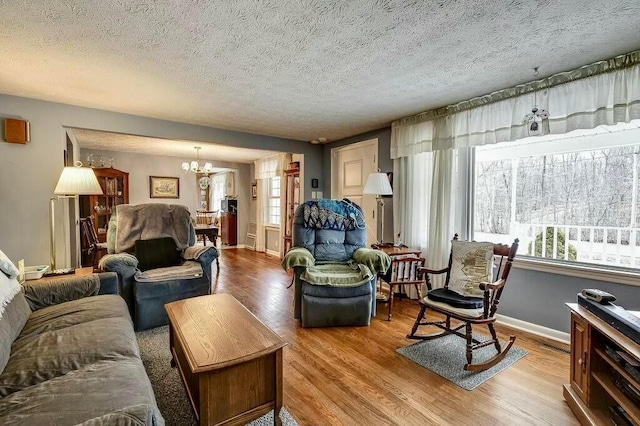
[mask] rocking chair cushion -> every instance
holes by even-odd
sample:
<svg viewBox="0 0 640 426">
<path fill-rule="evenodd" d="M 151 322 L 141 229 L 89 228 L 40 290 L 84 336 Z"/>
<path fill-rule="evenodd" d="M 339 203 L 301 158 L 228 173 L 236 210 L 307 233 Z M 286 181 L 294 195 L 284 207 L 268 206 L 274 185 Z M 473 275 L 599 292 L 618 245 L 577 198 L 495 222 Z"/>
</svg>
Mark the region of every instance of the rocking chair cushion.
<svg viewBox="0 0 640 426">
<path fill-rule="evenodd" d="M 453 307 L 465 309 L 482 309 L 484 303 L 482 298 L 463 296 L 456 292 L 445 288 L 439 288 L 428 291 L 427 298 L 434 301 L 445 303 Z"/>
</svg>

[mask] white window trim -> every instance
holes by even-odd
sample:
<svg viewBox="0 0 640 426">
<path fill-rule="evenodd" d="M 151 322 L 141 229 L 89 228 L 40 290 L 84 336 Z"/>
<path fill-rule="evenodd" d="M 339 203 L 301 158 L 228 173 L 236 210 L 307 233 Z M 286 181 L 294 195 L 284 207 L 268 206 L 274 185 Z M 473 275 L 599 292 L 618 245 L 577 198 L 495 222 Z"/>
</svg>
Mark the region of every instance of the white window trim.
<svg viewBox="0 0 640 426">
<path fill-rule="evenodd" d="M 527 256 L 523 256 L 514 258 L 513 267 L 521 269 L 587 279 L 640 287 L 640 271 L 637 273 L 627 269 L 622 269 L 618 267 L 606 268 L 601 265 L 580 263 L 576 262 L 553 261 L 548 259 L 544 260 Z"/>
</svg>

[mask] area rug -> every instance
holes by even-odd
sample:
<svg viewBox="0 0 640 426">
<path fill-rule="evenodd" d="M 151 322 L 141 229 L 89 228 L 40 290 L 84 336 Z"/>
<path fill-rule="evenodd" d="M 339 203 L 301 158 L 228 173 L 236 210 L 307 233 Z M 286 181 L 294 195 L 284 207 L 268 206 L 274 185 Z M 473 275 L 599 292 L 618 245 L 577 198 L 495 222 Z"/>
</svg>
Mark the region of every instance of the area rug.
<svg viewBox="0 0 640 426">
<path fill-rule="evenodd" d="M 466 340 L 456 335 L 449 335 L 433 340 L 421 341 L 411 345 L 397 349 L 397 352 L 424 367 L 434 372 L 467 390 L 472 390 L 489 379 L 510 366 L 520 359 L 527 355 L 526 351 L 514 345 L 504 358 L 496 365 L 486 370 L 478 372 L 465 371 L 464 366 L 466 362 Z M 473 356 L 473 362 L 478 363 L 488 360 L 496 354 L 495 346 L 491 345 L 474 351 Z M 487 336 L 479 335 L 474 333 L 473 337 L 480 341 L 488 340 Z M 507 345 L 501 342 L 503 348 Z"/>
<path fill-rule="evenodd" d="M 177 368 L 170 368 L 171 355 L 169 348 L 169 337 L 168 326 L 157 328 L 136 333 L 143 363 L 151 382 L 156 398 L 158 407 L 164 418 L 167 426 L 194 426 L 198 424 L 189 401 L 187 394 L 180 377 Z M 273 411 L 249 423 L 250 426 L 260 426 L 273 425 Z M 297 423 L 283 406 L 280 413 L 283 425 L 288 426 L 297 426 Z"/>
</svg>

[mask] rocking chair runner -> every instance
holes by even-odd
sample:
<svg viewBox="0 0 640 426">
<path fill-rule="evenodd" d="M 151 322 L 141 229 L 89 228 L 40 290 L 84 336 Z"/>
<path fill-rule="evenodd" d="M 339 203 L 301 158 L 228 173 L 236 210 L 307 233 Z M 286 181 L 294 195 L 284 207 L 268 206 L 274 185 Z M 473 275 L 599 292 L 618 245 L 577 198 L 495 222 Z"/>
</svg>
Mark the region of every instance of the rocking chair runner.
<svg viewBox="0 0 640 426">
<path fill-rule="evenodd" d="M 452 242 L 452 248 L 447 269 L 433 270 L 420 267 L 420 271 L 426 274 L 427 296 L 420 300 L 421 309 L 411 331 L 407 338 L 421 340 L 428 340 L 454 334 L 466 339 L 466 355 L 467 363 L 463 369 L 470 371 L 481 371 L 489 368 L 498 363 L 509 351 L 515 340 L 515 336 L 511 335 L 506 348 L 502 349 L 494 327 L 499 300 L 507 280 L 518 246 L 518 238 L 510 246 L 499 244 L 467 242 L 459 241 L 456 233 Z M 473 351 L 492 344 L 496 347 L 497 354 L 484 363 L 472 364 Z M 472 324 L 486 324 L 491 335 L 491 339 L 481 342 L 472 337 Z M 444 288 L 432 289 L 429 274 L 446 274 Z M 429 335 L 416 335 L 418 327 L 431 324 L 445 331 Z M 445 315 L 445 321 L 423 321 L 428 308 Z M 487 279 L 474 281 L 482 272 L 485 268 Z M 454 327 L 451 324 L 451 318 L 464 322 Z M 455 282 L 450 283 L 452 275 L 456 276 Z M 490 270 L 495 265 L 495 276 Z M 464 327 L 466 333 L 459 332 Z M 496 282 L 482 282 L 492 280 Z"/>
</svg>

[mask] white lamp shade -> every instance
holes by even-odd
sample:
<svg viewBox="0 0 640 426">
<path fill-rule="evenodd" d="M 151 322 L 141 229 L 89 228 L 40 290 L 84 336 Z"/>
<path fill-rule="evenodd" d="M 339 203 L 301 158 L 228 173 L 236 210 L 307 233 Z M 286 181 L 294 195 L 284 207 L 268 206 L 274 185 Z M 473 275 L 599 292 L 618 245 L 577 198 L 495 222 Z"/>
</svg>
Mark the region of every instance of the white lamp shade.
<svg viewBox="0 0 640 426">
<path fill-rule="evenodd" d="M 90 168 L 75 166 L 68 166 L 63 169 L 54 191 L 54 195 L 97 195 L 104 194 L 102 190 L 93 170 Z"/>
<path fill-rule="evenodd" d="M 387 174 L 378 172 L 369 174 L 363 190 L 363 194 L 384 195 L 391 195 L 393 194 L 392 190 Z"/>
</svg>

